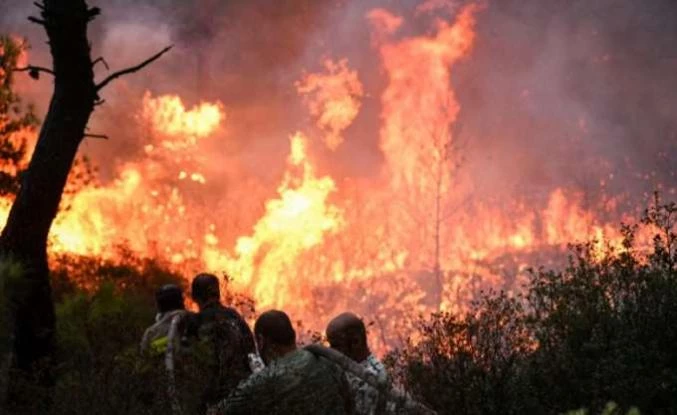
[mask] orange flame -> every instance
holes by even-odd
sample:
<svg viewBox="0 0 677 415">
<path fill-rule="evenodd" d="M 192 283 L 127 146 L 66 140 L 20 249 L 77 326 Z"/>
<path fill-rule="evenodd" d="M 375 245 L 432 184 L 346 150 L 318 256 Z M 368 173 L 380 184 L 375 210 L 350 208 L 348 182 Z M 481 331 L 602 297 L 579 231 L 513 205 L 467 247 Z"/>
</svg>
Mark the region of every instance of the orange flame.
<svg viewBox="0 0 677 415">
<path fill-rule="evenodd" d="M 281 307 L 293 302 L 302 303 L 304 298 L 299 295 L 304 287 L 312 286 L 312 280 L 304 280 L 295 274 L 299 268 L 299 261 L 302 254 L 322 243 L 326 235 L 340 230 L 343 221 L 341 210 L 327 201 L 328 197 L 335 189 L 335 184 L 330 177 L 317 177 L 306 153 L 307 138 L 299 132 L 290 138 L 291 150 L 288 160 L 289 169 L 278 189 L 278 198 L 267 201 L 265 214 L 254 227 L 252 235 L 238 238 L 235 248 L 236 258 L 224 260 L 215 251 L 208 251 L 205 259 L 210 269 L 226 269 L 235 276 L 236 282 L 249 286 L 260 306 L 265 307 L 272 306 Z"/>
<path fill-rule="evenodd" d="M 203 103 L 191 109 L 186 109 L 178 96 L 164 96 L 153 98 L 147 92 L 143 98 L 140 122 L 151 124 L 153 144 L 145 145 L 147 158 L 136 162 L 128 162 L 118 166 L 118 177 L 108 185 L 99 187 L 89 186 L 79 191 L 70 201 L 70 209 L 59 213 L 50 232 L 52 251 L 109 257 L 115 256 L 115 244 L 125 243 L 132 251 L 158 255 L 177 263 L 199 255 L 193 248 L 193 238 L 198 238 L 193 224 L 181 219 L 188 216 L 185 200 L 175 180 L 189 179 L 194 183 L 203 184 L 206 178 L 199 172 L 186 172 L 186 165 L 190 164 L 188 159 L 198 140 L 216 132 L 225 118 L 221 103 Z M 182 154 L 179 167 L 174 165 L 178 153 Z M 158 253 L 155 245 L 159 242 L 163 244 Z M 178 233 L 188 238 L 175 238 Z"/>
<path fill-rule="evenodd" d="M 336 149 L 343 141 L 341 134 L 353 121 L 358 114 L 361 106 L 360 100 L 363 96 L 363 89 L 356 72 L 349 69 L 345 59 L 337 63 L 328 59 L 324 63 L 327 74 L 308 74 L 296 84 L 298 93 L 304 97 L 304 101 L 311 115 L 317 119 L 317 126 L 325 133 L 324 142 L 332 150 Z"/>
<path fill-rule="evenodd" d="M 196 140 L 212 135 L 217 128 L 221 125 L 225 118 L 222 104 L 202 103 L 187 111 L 179 96 L 170 96 L 170 95 L 152 99 L 150 92 L 146 92 L 143 97 L 142 110 L 140 116 L 142 120 L 150 124 L 151 129 L 162 136 L 161 144 L 172 152 L 196 145 Z"/>
<path fill-rule="evenodd" d="M 468 54 L 474 41 L 474 13 L 477 7 L 469 6 L 463 10 L 454 24 L 440 22 L 436 36 L 429 37 L 415 37 L 392 43 L 386 43 L 381 46 L 384 67 L 390 78 L 389 84 L 382 96 L 384 124 L 381 133 L 381 146 L 389 167 L 389 174 L 396 190 L 403 185 L 417 187 L 421 184 L 419 176 L 420 170 L 439 161 L 440 155 L 439 146 L 429 146 L 430 141 L 450 134 L 449 128 L 455 121 L 460 108 L 450 84 L 450 72 L 453 65 Z M 385 12 L 370 15 L 377 26 L 384 26 L 383 21 L 389 21 L 394 18 Z"/>
</svg>

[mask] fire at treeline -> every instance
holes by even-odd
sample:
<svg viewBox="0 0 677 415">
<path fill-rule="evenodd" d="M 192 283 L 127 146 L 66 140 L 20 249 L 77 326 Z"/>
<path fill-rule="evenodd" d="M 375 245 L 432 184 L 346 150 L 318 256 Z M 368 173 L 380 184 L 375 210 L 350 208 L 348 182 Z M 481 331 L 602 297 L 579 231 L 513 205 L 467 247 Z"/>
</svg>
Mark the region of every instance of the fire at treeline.
<svg viewBox="0 0 677 415">
<path fill-rule="evenodd" d="M 0 3 L 0 243 L 0 303 L 3 307 L 2 401 L 27 411 L 60 413 L 53 390 L 83 393 L 81 413 L 105 413 L 92 397 L 119 386 L 89 390 L 62 385 L 63 350 L 82 351 L 95 361 L 104 354 L 129 383 L 130 413 L 171 413 L 351 413 L 557 413 L 583 406 L 598 410 L 614 399 L 623 411 L 634 405 L 651 413 L 670 413 L 672 401 L 643 406 L 645 393 L 576 386 L 555 398 L 523 398 L 533 381 L 520 378 L 549 353 L 569 356 L 551 345 L 571 344 L 572 332 L 550 332 L 556 315 L 579 319 L 560 327 L 590 325 L 586 341 L 597 337 L 600 310 L 625 323 L 629 301 L 658 327 L 674 310 L 640 308 L 647 292 L 673 298 L 677 180 L 677 50 L 677 9 L 666 0 L 645 4 L 630 1 L 296 0 L 99 2 L 46 0 L 34 4 L 11 0 Z M 520 379 L 504 376 L 507 392 L 490 379 L 463 395 L 460 371 L 456 358 L 466 353 L 481 372 L 495 374 L 500 355 Z M 657 394 L 675 392 L 675 382 L 662 379 Z M 569 379 L 562 368 L 538 376 Z M 302 371 L 306 382 L 285 378 L 292 369 Z M 615 282 L 613 275 L 636 275 L 639 280 Z M 98 336 L 116 338 L 107 346 L 94 345 Z M 416 380 L 427 379 L 440 390 L 422 388 Z M 134 389 L 158 381 L 143 397 Z M 97 380 L 103 366 L 88 362 Z M 652 286 L 655 272 L 667 286 Z M 215 374 L 212 358 L 225 365 Z M 25 384 L 39 396 L 28 399 Z"/>
</svg>

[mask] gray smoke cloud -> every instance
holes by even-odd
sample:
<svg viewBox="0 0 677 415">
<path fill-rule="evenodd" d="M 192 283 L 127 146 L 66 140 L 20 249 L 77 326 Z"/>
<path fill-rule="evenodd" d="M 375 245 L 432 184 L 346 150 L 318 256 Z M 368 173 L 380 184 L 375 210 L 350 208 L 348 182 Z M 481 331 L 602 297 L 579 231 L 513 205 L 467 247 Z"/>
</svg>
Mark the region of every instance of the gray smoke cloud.
<svg viewBox="0 0 677 415">
<path fill-rule="evenodd" d="M 660 183 L 673 188 L 677 183 L 674 166 L 677 159 L 677 104 L 673 92 L 677 86 L 677 52 L 673 46 L 677 40 L 677 8 L 673 1 L 639 2 L 629 1 L 595 0 L 563 2 L 511 1 L 492 2 L 479 19 L 479 38 L 472 57 L 457 73 L 458 96 L 463 108 L 461 118 L 465 133 L 472 135 L 473 168 L 482 185 L 492 191 L 564 186 L 592 192 L 627 193 L 640 197 Z"/>
</svg>

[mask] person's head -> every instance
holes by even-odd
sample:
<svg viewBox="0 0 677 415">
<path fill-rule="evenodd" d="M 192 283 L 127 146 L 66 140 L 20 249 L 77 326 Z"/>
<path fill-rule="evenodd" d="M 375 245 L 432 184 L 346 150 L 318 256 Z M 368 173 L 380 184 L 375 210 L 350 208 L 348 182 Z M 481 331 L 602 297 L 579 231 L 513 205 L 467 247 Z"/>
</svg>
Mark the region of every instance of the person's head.
<svg viewBox="0 0 677 415">
<path fill-rule="evenodd" d="M 262 313 L 254 324 L 254 332 L 260 355 L 267 365 L 272 361 L 296 349 L 296 334 L 288 315 L 282 311 L 276 310 L 272 310 Z"/>
<path fill-rule="evenodd" d="M 181 310 L 185 308 L 184 303 L 183 293 L 180 287 L 174 284 L 169 284 L 161 286 L 156 292 L 155 296 L 158 312 L 163 313 L 176 310 Z"/>
<path fill-rule="evenodd" d="M 326 329 L 326 334 L 331 347 L 339 351 L 345 355 L 358 362 L 362 362 L 369 356 L 370 352 L 367 341 L 366 329 L 362 320 L 356 315 L 349 312 L 345 312 L 332 319 Z"/>
<path fill-rule="evenodd" d="M 206 273 L 199 274 L 193 279 L 191 287 L 191 294 L 193 299 L 201 308 L 207 304 L 216 301 L 216 302 L 220 301 L 220 291 L 219 280 L 215 275 Z"/>
</svg>

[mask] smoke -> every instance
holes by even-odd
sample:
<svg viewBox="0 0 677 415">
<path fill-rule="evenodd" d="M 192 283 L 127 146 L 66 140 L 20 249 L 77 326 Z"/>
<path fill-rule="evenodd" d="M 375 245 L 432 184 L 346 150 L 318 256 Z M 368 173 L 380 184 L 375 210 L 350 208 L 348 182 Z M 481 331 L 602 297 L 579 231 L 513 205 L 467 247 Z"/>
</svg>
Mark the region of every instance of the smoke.
<svg viewBox="0 0 677 415">
<path fill-rule="evenodd" d="M 677 38 L 677 7 L 670 1 L 639 2 L 628 0 L 553 2 L 511 0 L 490 2 L 479 17 L 477 45 L 471 58 L 452 75 L 461 105 L 460 131 L 469 141 L 466 156 L 468 167 L 487 193 L 532 183 L 537 187 L 604 180 L 626 186 L 632 175 L 655 174 L 647 186 L 674 181 L 673 163 L 677 106 L 671 92 L 677 87 L 675 42 Z M 130 0 L 100 2 L 104 12 L 90 30 L 95 55 L 105 56 L 113 69 L 135 63 L 168 44 L 177 44 L 174 51 L 152 67 L 105 92 L 108 105 L 95 115 L 92 127 L 110 131 L 110 127 L 130 123 L 130 99 L 138 99 L 147 88 L 157 94 L 177 93 L 189 101 L 220 100 L 229 110 L 232 136 L 237 136 L 238 150 L 254 153 L 275 152 L 281 169 L 287 134 L 306 123 L 293 87 L 304 69 L 317 69 L 326 57 L 346 57 L 362 78 L 369 97 L 354 127 L 346 133 L 348 146 L 335 155 L 337 166 L 349 163 L 349 154 L 361 154 L 353 174 L 373 174 L 381 160 L 378 153 L 378 98 L 385 81 L 371 41 L 373 34 L 364 16 L 374 7 L 383 7 L 410 20 L 404 30 L 410 33 L 427 31 L 430 20 L 450 13 L 449 2 L 385 1 L 211 1 L 156 1 L 139 4 Z M 28 1 L 6 0 L 1 3 L 0 24 L 3 30 L 27 36 L 34 46 L 30 56 L 43 64 L 49 60 L 41 29 L 24 18 L 37 11 Z M 87 145 L 88 150 L 100 156 L 129 151 L 135 140 L 135 130 L 115 128 L 116 141 Z M 41 88 L 25 88 L 41 110 L 46 108 L 49 80 L 41 80 Z M 101 77 L 106 71 L 100 66 L 97 71 Z"/>
<path fill-rule="evenodd" d="M 669 1 L 644 2 L 599 0 L 566 2 L 510 1 L 491 2 L 485 13 L 479 16 L 477 45 L 470 60 L 456 74 L 455 82 L 462 109 L 460 117 L 463 133 L 471 136 L 468 161 L 478 185 L 491 194 L 503 191 L 524 193 L 557 186 L 574 187 L 594 194 L 627 192 L 633 195 L 649 192 L 659 183 L 675 188 L 676 104 L 671 93 L 677 85 L 674 69 L 677 55 L 671 45 L 677 38 L 677 7 Z"/>
</svg>

